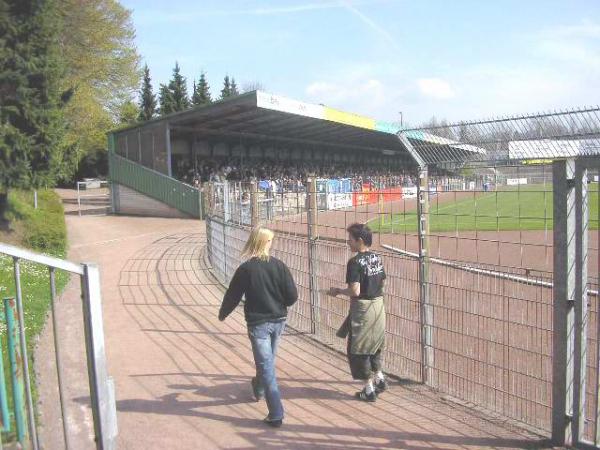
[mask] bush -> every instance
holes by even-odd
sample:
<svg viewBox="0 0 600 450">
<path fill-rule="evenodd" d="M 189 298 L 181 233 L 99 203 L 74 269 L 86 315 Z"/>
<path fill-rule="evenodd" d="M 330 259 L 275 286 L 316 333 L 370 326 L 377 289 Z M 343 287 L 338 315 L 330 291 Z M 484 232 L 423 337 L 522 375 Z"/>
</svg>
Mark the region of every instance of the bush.
<svg viewBox="0 0 600 450">
<path fill-rule="evenodd" d="M 38 209 L 34 209 L 34 195 L 32 191 L 25 191 L 13 190 L 9 192 L 7 216 L 11 222 L 11 226 L 17 233 L 21 234 L 22 244 L 34 250 L 57 256 L 64 256 L 66 252 L 67 242 L 66 227 L 64 219 L 64 211 L 60 197 L 53 190 L 38 190 Z"/>
</svg>

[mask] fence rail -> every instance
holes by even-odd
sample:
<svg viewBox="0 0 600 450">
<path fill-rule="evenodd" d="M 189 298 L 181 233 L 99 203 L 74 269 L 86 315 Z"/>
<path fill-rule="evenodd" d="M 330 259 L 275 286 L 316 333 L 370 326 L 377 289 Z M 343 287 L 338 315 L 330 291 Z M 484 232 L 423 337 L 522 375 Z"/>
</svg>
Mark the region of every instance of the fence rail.
<svg viewBox="0 0 600 450">
<path fill-rule="evenodd" d="M 70 425 L 66 412 L 64 373 L 61 352 L 72 350 L 61 348 L 57 333 L 59 333 L 55 308 L 58 298 L 55 279 L 56 270 L 61 270 L 80 277 L 83 306 L 83 317 L 90 395 L 96 446 L 97 450 L 111 450 L 115 448 L 117 431 L 116 409 L 113 383 L 107 372 L 103 328 L 99 270 L 95 264 L 88 263 L 80 264 L 39 254 L 0 242 L 0 256 L 12 258 L 16 291 L 15 299 L 5 299 L 5 315 L 9 332 L 9 350 L 13 380 L 14 401 L 18 441 L 27 448 L 37 449 L 44 445 L 38 438 L 30 374 L 25 331 L 24 300 L 27 293 L 27 286 L 23 287 L 21 270 L 23 261 L 43 265 L 48 271 L 54 339 L 54 344 L 61 415 L 65 448 L 72 448 L 70 441 Z M 3 412 L 2 422 L 5 432 L 12 421 Z M 6 393 L 5 386 L 1 386 L 2 391 Z M 22 399 L 21 392 L 26 399 Z M 22 411 L 26 409 L 26 416 Z"/>
</svg>

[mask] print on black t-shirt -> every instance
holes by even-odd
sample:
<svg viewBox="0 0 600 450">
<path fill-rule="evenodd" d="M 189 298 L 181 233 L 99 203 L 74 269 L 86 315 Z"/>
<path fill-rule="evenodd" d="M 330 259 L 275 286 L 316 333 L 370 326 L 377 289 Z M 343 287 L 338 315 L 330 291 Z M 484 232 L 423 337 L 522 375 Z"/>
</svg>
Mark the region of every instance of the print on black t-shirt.
<svg viewBox="0 0 600 450">
<path fill-rule="evenodd" d="M 359 298 L 364 299 L 373 299 L 383 294 L 383 281 L 386 277 L 381 258 L 378 254 L 369 251 L 367 252 L 359 253 L 348 261 L 346 279 L 346 283 L 360 283 L 360 293 Z"/>
</svg>

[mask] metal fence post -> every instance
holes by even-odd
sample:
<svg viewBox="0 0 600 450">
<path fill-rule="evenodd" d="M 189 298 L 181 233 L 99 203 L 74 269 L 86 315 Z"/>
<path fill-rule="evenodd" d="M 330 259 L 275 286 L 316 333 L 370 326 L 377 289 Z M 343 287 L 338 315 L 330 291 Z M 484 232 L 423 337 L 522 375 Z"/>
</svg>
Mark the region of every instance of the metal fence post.
<svg viewBox="0 0 600 450">
<path fill-rule="evenodd" d="M 586 379 L 588 347 L 587 343 L 589 318 L 588 309 L 587 269 L 588 257 L 588 228 L 589 224 L 588 195 L 588 178 L 587 171 L 580 160 L 575 163 L 575 228 L 576 244 L 575 299 L 574 310 L 575 314 L 574 361 L 573 417 L 573 440 L 575 445 L 580 441 L 583 434 L 586 417 Z"/>
<path fill-rule="evenodd" d="M 11 431 L 11 419 L 9 414 L 8 405 L 6 382 L 4 370 L 4 357 L 2 347 L 0 341 L 0 401 L 1 421 L 2 431 L 7 432 Z M 0 440 L 0 446 L 1 444 L 1 438 Z"/>
<path fill-rule="evenodd" d="M 575 173 L 575 164 L 573 159 L 553 162 L 553 257 L 554 275 L 553 298 L 553 341 L 552 441 L 557 445 L 568 445 L 572 440 L 572 416 L 574 369 L 574 347 L 576 271 L 576 262 Z"/>
<path fill-rule="evenodd" d="M 418 238 L 419 262 L 419 270 L 418 274 L 419 286 L 421 338 L 421 351 L 422 383 L 427 384 L 432 382 L 431 372 L 433 365 L 433 344 L 432 340 L 433 312 L 429 296 L 430 291 L 429 280 L 429 187 L 428 170 L 425 165 L 418 170 L 417 195 L 417 216 Z"/>
<path fill-rule="evenodd" d="M 198 185 L 197 189 L 198 203 L 198 217 L 201 221 L 204 217 L 203 210 L 203 192 L 200 186 Z"/>
<path fill-rule="evenodd" d="M 58 335 L 59 331 L 56 309 L 56 301 L 57 294 L 56 290 L 55 269 L 51 267 L 49 268 L 51 303 L 51 315 L 53 328 L 53 332 L 57 378 L 59 393 L 59 398 L 63 431 L 65 447 L 67 450 L 71 448 L 68 430 L 68 425 L 65 412 L 66 408 L 66 405 L 63 380 L 64 380 L 61 352 Z"/>
<path fill-rule="evenodd" d="M 24 446 L 28 438 L 28 430 L 26 409 L 25 402 L 25 394 L 24 371 L 22 366 L 23 356 L 21 352 L 20 337 L 18 332 L 19 322 L 15 299 L 9 298 L 4 298 L 4 307 L 7 329 L 7 340 L 13 395 L 17 440 Z"/>
<path fill-rule="evenodd" d="M 308 195 L 307 199 L 308 215 L 307 226 L 308 224 L 308 263 L 309 275 L 310 297 L 310 309 L 311 333 L 316 335 L 318 327 L 317 324 L 319 321 L 319 310 L 318 306 L 319 300 L 317 272 L 316 241 L 318 238 L 318 223 L 317 200 L 316 179 L 311 177 L 308 181 Z"/>
<path fill-rule="evenodd" d="M 224 210 L 223 214 L 224 222 L 226 223 L 230 221 L 231 219 L 230 201 L 229 194 L 229 183 L 230 182 L 226 181 L 223 184 L 223 206 Z"/>
<path fill-rule="evenodd" d="M 115 448 L 115 440 L 117 433 L 116 411 L 113 384 L 108 378 L 105 353 L 100 286 L 100 276 L 98 268 L 95 264 L 83 263 L 84 273 L 81 279 L 82 283 L 83 308 L 86 351 L 88 363 L 88 373 L 90 388 L 91 403 L 93 415 L 96 446 L 98 450 L 111 450 Z"/>
<path fill-rule="evenodd" d="M 251 189 L 250 196 L 251 218 L 251 226 L 254 227 L 258 226 L 260 222 L 260 217 L 258 203 L 258 195 L 257 188 L 258 186 L 256 182 L 251 182 L 250 189 Z"/>
<path fill-rule="evenodd" d="M 19 258 L 13 258 L 14 266 L 14 276 L 16 292 L 16 305 L 19 323 L 18 324 L 19 340 L 24 377 L 25 387 L 25 393 L 27 405 L 29 432 L 33 449 L 37 450 L 39 446 L 35 420 L 35 413 L 33 404 L 33 400 L 29 367 L 29 362 L 26 339 L 22 289 L 21 288 L 21 275 Z"/>
</svg>

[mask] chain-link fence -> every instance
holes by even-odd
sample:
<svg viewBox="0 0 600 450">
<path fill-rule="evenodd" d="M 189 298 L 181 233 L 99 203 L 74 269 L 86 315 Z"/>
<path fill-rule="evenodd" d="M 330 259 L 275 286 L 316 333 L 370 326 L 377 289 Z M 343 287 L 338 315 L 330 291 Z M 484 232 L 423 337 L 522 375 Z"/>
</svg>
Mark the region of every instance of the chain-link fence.
<svg viewBox="0 0 600 450">
<path fill-rule="evenodd" d="M 467 122 L 441 127 L 400 131 L 399 139 L 420 168 L 386 180 L 368 176 L 351 180 L 310 180 L 303 189 L 287 193 L 263 182 L 210 186 L 209 253 L 214 270 L 225 284 L 241 260 L 238 255 L 251 227 L 262 223 L 277 231 L 272 254 L 288 264 L 299 287 L 300 301 L 290 312 L 290 325 L 343 352 L 346 344 L 334 335 L 347 313 L 348 300 L 326 295 L 328 288 L 345 284 L 345 265 L 351 255 L 345 243 L 347 226 L 354 222 L 367 223 L 374 232 L 374 250 L 382 254 L 388 277 L 385 294 L 387 318 L 385 365 L 389 373 L 424 383 L 444 393 L 552 435 L 555 442 L 597 446 L 599 441 L 598 410 L 598 309 L 599 223 L 600 112 L 599 108 L 479 122 Z"/>
</svg>

